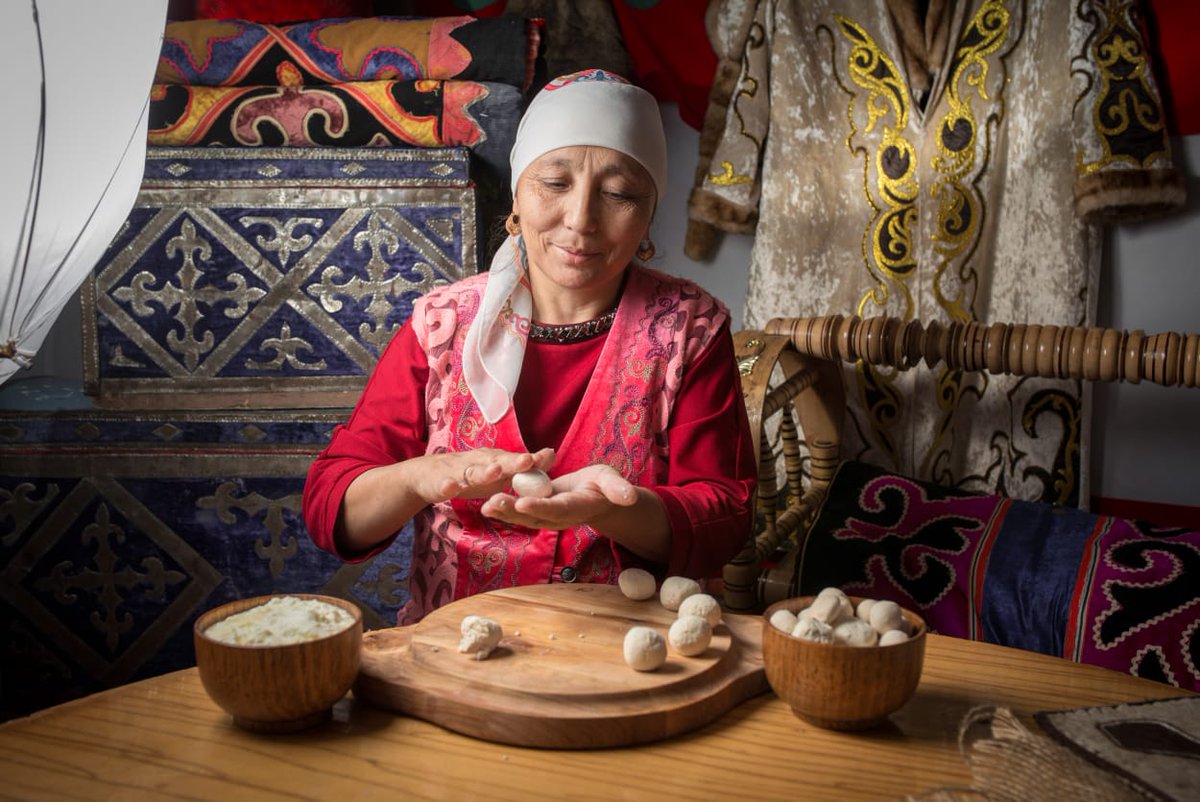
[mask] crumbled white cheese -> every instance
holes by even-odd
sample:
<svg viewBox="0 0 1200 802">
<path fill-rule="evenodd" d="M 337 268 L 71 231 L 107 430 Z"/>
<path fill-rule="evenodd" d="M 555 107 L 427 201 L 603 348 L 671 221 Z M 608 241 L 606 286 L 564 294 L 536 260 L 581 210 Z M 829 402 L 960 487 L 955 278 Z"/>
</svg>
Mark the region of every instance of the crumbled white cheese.
<svg viewBox="0 0 1200 802">
<path fill-rule="evenodd" d="M 263 604 L 235 614 L 213 624 L 205 630 L 205 635 L 214 640 L 235 645 L 286 645 L 319 639 L 344 630 L 354 622 L 354 615 L 341 607 L 316 599 L 304 599 L 292 596 L 277 596 Z"/>
<path fill-rule="evenodd" d="M 458 649 L 460 653 L 473 655 L 476 660 L 486 659 L 497 646 L 503 634 L 501 625 L 492 619 L 476 615 L 466 615 L 459 626 L 462 637 Z"/>
</svg>

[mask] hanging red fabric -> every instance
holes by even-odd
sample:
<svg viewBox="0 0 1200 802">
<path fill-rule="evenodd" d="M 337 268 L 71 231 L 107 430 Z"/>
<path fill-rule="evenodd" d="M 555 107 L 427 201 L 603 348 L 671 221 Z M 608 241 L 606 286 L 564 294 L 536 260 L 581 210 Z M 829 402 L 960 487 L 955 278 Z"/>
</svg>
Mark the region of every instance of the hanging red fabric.
<svg viewBox="0 0 1200 802">
<path fill-rule="evenodd" d="M 651 92 L 661 101 L 678 103 L 681 118 L 689 125 L 699 131 L 704 117 L 717 60 L 708 38 L 705 23 L 706 3 L 689 0 L 613 0 L 612 6 L 634 66 L 633 80 Z"/>
<path fill-rule="evenodd" d="M 283 23 L 326 18 L 368 16 L 372 15 L 374 5 L 371 0 L 277 0 L 273 2 L 265 0 L 195 0 L 193 17 L 197 19 L 239 19 L 263 23 Z"/>
<path fill-rule="evenodd" d="M 1148 0 L 1144 5 L 1148 26 L 1148 40 L 1157 51 L 1155 66 L 1162 68 L 1158 77 L 1172 127 L 1171 133 L 1179 135 L 1200 134 L 1200 70 L 1200 49 L 1195 46 L 1200 33 L 1200 17 L 1194 0 Z"/>
</svg>

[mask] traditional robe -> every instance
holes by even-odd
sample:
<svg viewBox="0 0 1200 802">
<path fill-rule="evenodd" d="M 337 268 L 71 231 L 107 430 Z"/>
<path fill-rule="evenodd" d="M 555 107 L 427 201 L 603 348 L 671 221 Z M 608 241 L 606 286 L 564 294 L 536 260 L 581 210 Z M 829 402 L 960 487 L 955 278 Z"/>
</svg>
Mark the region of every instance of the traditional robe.
<svg viewBox="0 0 1200 802">
<path fill-rule="evenodd" d="M 557 444 L 558 454 L 552 477 L 598 463 L 611 465 L 629 480 L 660 495 L 672 528 L 672 552 L 667 566 L 648 566 L 586 525 L 558 532 L 507 526 L 479 515 L 482 500 L 451 500 L 428 507 L 416 516 L 410 598 L 399 619 L 408 624 L 454 598 L 505 586 L 556 581 L 614 582 L 621 567 L 639 565 L 661 573 L 715 576 L 748 540 L 756 465 L 723 305 L 692 283 L 638 266 L 631 270 L 612 328 L 597 349 L 593 370 L 564 368 L 558 376 L 536 376 L 523 369 L 514 406 L 493 425 L 484 419 L 462 376 L 462 342 L 477 310 L 487 273 L 430 292 L 416 303 L 410 324 L 384 354 L 353 416 L 314 464 L 305 489 L 305 517 L 315 542 L 334 552 L 333 527 L 346 486 L 365 469 L 420 454 L 494 447 L 520 452 Z M 550 409 L 518 426 L 518 413 L 531 410 L 526 398 L 531 378 L 570 386 L 547 388 Z M 585 343 L 571 352 L 587 362 L 589 350 Z M 543 370 L 556 364 L 543 355 L 536 358 Z M 562 416 L 563 402 L 578 401 Z M 368 555 L 339 555 L 359 560 Z"/>
<path fill-rule="evenodd" d="M 1183 205 L 1183 185 L 1171 158 L 1160 98 L 1143 45 L 1134 4 L 1112 0 L 935 0 L 931 3 L 830 0 L 727 0 L 714 13 L 723 35 L 713 41 L 722 59 L 701 143 L 701 166 L 691 200 L 689 253 L 703 252 L 703 226 L 755 233 L 745 315 L 747 327 L 762 327 L 770 318 L 827 314 L 892 315 L 903 319 L 1092 325 L 1102 248 L 1102 222 L 1147 216 Z M 1080 384 L 917 369 L 905 374 L 860 366 L 846 369 L 849 406 L 843 454 L 938 483 L 1072 504 L 1086 500 L 1088 405 Z M 732 85 L 727 79 L 735 56 L 741 72 Z"/>
</svg>

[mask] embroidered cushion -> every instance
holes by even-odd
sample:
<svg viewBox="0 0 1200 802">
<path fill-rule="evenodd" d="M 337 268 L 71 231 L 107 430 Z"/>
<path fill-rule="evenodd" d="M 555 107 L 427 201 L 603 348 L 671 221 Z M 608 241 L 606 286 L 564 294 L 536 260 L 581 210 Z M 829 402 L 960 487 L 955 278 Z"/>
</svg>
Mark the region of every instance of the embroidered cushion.
<svg viewBox="0 0 1200 802">
<path fill-rule="evenodd" d="M 432 18 L 375 17 L 371 18 L 330 18 L 327 14 L 310 22 L 277 25 L 249 16 L 219 21 L 208 19 L 167 22 L 154 83 L 160 85 L 181 84 L 199 86 L 306 86 L 378 81 L 453 80 L 504 83 L 528 92 L 539 64 L 537 59 L 541 43 L 540 22 L 519 17 L 479 19 L 464 15 Z"/>
<path fill-rule="evenodd" d="M 1200 532 L 1170 528 L 1041 503 L 972 494 L 887 473 L 873 466 L 847 461 L 839 469 L 805 544 L 797 567 L 800 593 L 809 594 L 833 584 L 855 595 L 890 599 L 919 611 L 935 632 L 1036 651 L 1101 666 L 1200 691 Z"/>
</svg>

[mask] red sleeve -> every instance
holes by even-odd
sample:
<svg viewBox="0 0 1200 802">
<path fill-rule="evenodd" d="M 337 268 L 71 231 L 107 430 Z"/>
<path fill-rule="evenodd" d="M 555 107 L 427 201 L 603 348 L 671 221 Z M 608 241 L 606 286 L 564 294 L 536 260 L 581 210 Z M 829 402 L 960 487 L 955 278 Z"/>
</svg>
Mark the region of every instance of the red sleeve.
<svg viewBox="0 0 1200 802">
<path fill-rule="evenodd" d="M 668 434 L 670 465 L 666 484 L 651 489 L 663 500 L 672 530 L 672 552 L 667 569 L 668 575 L 720 577 L 722 567 L 737 555 L 752 533 L 753 497 L 757 481 L 757 459 L 752 452 L 750 430 L 730 333 L 727 327 L 695 360 L 681 387 Z"/>
<path fill-rule="evenodd" d="M 384 351 L 347 423 L 336 428 L 329 444 L 310 466 L 303 494 L 303 514 L 311 537 L 319 547 L 349 561 L 361 561 L 383 550 L 391 543 L 391 538 L 368 552 L 348 555 L 339 553 L 334 543 L 334 529 L 346 489 L 357 476 L 369 469 L 421 455 L 425 452 L 425 408 L 424 395 L 428 379 L 428 360 L 411 326 L 405 324 L 397 333 Z"/>
</svg>

